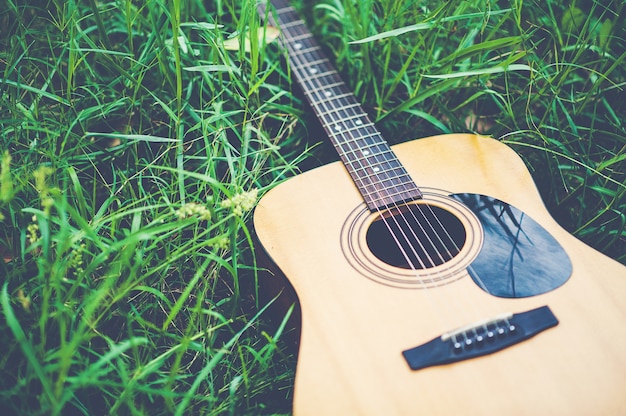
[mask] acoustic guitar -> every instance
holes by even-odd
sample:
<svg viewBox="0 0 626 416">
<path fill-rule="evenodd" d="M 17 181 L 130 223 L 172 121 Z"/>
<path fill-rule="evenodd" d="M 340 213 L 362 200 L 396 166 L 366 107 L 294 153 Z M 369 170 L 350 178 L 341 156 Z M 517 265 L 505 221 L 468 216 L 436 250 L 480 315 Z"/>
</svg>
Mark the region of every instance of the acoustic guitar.
<svg viewBox="0 0 626 416">
<path fill-rule="evenodd" d="M 260 200 L 254 215 L 254 225 L 262 246 L 291 283 L 299 299 L 302 314 L 300 347 L 295 378 L 294 411 L 295 415 L 626 415 L 626 268 L 586 246 L 561 228 L 549 215 L 523 162 L 510 148 L 494 139 L 468 134 L 452 134 L 429 137 L 389 147 L 293 9 L 283 0 L 259 5 L 260 14 L 280 30 L 293 73 L 342 160 L 301 174 L 275 187 Z"/>
</svg>

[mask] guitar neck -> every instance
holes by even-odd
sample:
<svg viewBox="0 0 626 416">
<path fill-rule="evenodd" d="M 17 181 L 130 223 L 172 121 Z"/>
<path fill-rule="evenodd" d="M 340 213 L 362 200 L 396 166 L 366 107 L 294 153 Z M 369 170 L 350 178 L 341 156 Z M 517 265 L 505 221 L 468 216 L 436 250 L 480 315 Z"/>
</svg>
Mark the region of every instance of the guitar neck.
<svg viewBox="0 0 626 416">
<path fill-rule="evenodd" d="M 267 13 L 266 4 L 259 4 L 259 15 L 267 18 L 269 24 L 277 27 L 281 30 L 283 45 L 287 50 L 292 71 L 301 88 L 370 210 L 374 211 L 405 202 L 421 198 L 421 193 L 394 153 L 339 75 L 293 7 L 284 0 L 272 0 L 273 13 Z"/>
</svg>

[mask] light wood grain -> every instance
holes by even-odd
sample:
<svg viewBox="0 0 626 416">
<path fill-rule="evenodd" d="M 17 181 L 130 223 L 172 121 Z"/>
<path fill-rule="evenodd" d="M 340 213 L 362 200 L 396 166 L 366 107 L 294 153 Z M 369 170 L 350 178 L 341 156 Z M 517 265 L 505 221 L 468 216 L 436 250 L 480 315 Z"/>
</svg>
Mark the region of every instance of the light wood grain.
<svg viewBox="0 0 626 416">
<path fill-rule="evenodd" d="M 264 248 L 293 285 L 302 307 L 302 333 L 296 375 L 294 414 L 298 415 L 626 415 L 626 268 L 573 238 L 550 217 L 524 164 L 512 150 L 495 140 L 471 135 L 445 135 L 412 141 L 393 148 L 418 186 L 489 195 L 514 205 L 543 225 L 563 246 L 573 261 L 573 275 L 562 287 L 543 295 L 522 299 L 497 299 L 481 291 L 467 275 L 451 284 L 427 290 L 394 288 L 371 281 L 355 271 L 345 259 L 340 246 L 340 231 L 349 213 L 363 201 L 342 165 L 334 163 L 297 176 L 272 190 L 260 201 L 254 216 L 255 227 Z M 504 312 L 519 312 L 548 304 L 561 323 L 527 341 L 490 356 L 411 372 L 400 351 L 414 347 L 454 328 Z"/>
</svg>

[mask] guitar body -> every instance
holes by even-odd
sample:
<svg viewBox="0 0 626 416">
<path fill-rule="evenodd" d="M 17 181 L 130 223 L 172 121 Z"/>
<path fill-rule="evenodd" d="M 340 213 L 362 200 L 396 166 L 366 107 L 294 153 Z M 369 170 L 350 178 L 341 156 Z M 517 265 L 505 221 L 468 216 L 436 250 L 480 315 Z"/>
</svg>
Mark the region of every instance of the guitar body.
<svg viewBox="0 0 626 416">
<path fill-rule="evenodd" d="M 557 240 L 571 260 L 572 275 L 561 286 L 542 294 L 518 298 L 503 298 L 490 295 L 476 284 L 464 266 L 440 283 L 412 288 L 376 280 L 357 266 L 381 262 L 364 247 L 363 239 L 356 234 L 353 244 L 360 249 L 352 252 L 345 236 L 356 213 L 366 209 L 361 195 L 342 164 L 334 163 L 299 175 L 278 186 L 261 199 L 255 211 L 254 224 L 262 245 L 298 294 L 302 315 L 301 339 L 296 374 L 294 413 L 300 415 L 626 415 L 626 268 L 586 246 L 561 228 L 549 215 L 523 162 L 510 148 L 492 139 L 471 135 L 455 134 L 426 138 L 395 146 L 393 150 L 417 185 L 450 193 L 471 193 L 487 195 L 509 203 L 535 220 Z M 451 330 L 505 312 L 518 312 L 548 305 L 560 323 L 521 343 L 492 354 L 454 363 L 411 370 L 401 353 Z M 488 249 L 480 244 L 480 230 L 468 227 L 467 241 L 477 241 L 477 250 Z"/>
</svg>

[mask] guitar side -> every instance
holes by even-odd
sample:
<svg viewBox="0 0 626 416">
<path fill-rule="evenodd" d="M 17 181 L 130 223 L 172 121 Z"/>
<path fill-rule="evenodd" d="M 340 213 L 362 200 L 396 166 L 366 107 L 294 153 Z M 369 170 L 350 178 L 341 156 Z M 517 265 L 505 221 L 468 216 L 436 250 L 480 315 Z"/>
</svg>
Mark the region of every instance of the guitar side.
<svg viewBox="0 0 626 416">
<path fill-rule="evenodd" d="M 573 238 L 550 217 L 524 164 L 512 150 L 497 141 L 473 135 L 442 135 L 393 146 L 400 160 L 417 184 L 456 193 L 465 192 L 489 195 L 512 204 L 536 220 L 558 240 L 572 259 L 573 273 L 569 281 L 554 291 L 524 299 L 497 299 L 478 288 L 464 270 L 450 283 L 429 289 L 404 289 L 384 285 L 362 276 L 345 258 L 340 241 L 341 232 L 349 215 L 363 200 L 342 165 L 334 163 L 300 175 L 278 186 L 261 199 L 255 211 L 254 224 L 263 247 L 292 284 L 298 296 L 302 312 L 301 342 L 296 374 L 294 413 L 298 415 L 315 414 L 417 414 L 440 415 L 459 414 L 604 414 L 611 415 L 626 411 L 626 356 L 626 268 Z M 453 364 L 411 371 L 400 353 L 455 328 L 507 311 L 520 312 L 548 304 L 560 322 L 558 326 L 498 353 Z"/>
</svg>

